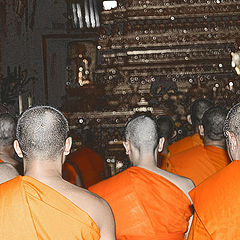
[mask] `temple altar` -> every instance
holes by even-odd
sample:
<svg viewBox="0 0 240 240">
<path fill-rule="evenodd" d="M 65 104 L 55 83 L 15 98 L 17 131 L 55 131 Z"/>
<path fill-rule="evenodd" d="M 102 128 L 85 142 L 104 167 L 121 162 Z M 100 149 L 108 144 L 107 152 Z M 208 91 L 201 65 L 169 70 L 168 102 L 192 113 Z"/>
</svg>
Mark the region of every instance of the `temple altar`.
<svg viewBox="0 0 240 240">
<path fill-rule="evenodd" d="M 237 48 L 236 40 L 240 32 L 240 3 L 230 0 L 220 1 L 186 0 L 182 1 L 174 0 L 157 1 L 135 0 L 123 1 L 118 1 L 117 7 L 109 10 L 102 10 L 101 15 L 102 23 L 98 30 L 98 39 L 96 43 L 96 60 L 87 83 L 83 87 L 80 83 L 74 86 L 67 81 L 66 86 L 66 100 L 64 108 L 72 129 L 77 129 L 89 124 L 93 128 L 98 137 L 98 141 L 104 151 L 105 159 L 117 155 L 117 151 L 124 152 L 118 143 L 122 142 L 124 124 L 134 114 L 137 107 L 143 103 L 143 111 L 149 111 L 155 116 L 165 113 L 170 114 L 175 120 L 178 130 L 177 140 L 192 131 L 187 122 L 186 117 L 191 101 L 198 97 L 209 97 L 217 103 L 230 107 L 233 103 L 239 101 L 239 78 L 231 65 L 231 52 Z M 82 69 L 79 73 L 83 80 Z"/>
</svg>

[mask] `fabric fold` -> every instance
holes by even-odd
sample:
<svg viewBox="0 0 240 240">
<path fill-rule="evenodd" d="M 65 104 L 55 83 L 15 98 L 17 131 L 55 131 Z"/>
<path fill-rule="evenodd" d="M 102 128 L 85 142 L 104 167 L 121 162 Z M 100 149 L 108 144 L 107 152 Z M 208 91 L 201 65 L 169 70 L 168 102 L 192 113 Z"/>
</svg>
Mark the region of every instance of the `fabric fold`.
<svg viewBox="0 0 240 240">
<path fill-rule="evenodd" d="M 181 152 L 183 152 L 191 148 L 198 146 L 202 146 L 204 145 L 203 141 L 198 133 L 195 133 L 195 134 L 191 136 L 187 136 L 168 146 L 168 147 L 171 157 Z"/>
<path fill-rule="evenodd" d="M 239 193 L 240 189 L 240 161 L 234 161 L 222 170 L 212 176 L 207 180 L 191 191 L 190 193 L 196 212 L 195 220 L 190 232 L 189 239 L 193 240 L 206 240 L 210 239 L 215 240 L 227 240 L 232 239 L 236 240 L 240 239 L 239 231 L 240 221 L 239 211 L 240 199 Z"/>
<path fill-rule="evenodd" d="M 97 194 L 106 200 L 110 205 L 114 214 L 116 222 L 116 231 L 117 239 L 166 239 L 177 240 L 184 239 L 184 234 L 187 230 L 188 226 L 188 221 L 192 213 L 190 207 L 191 203 L 187 196 L 175 185 L 161 176 L 155 173 L 145 169 L 137 167 L 132 167 L 115 176 L 90 187 L 89 190 Z"/>
<path fill-rule="evenodd" d="M 173 173 L 190 178 L 197 186 L 206 179 L 229 164 L 230 160 L 226 151 L 218 147 L 214 146 L 198 146 L 178 154 L 168 159 L 168 168 L 167 170 Z"/>
<path fill-rule="evenodd" d="M 23 176 L 25 177 L 19 176 L 12 180 L 0 185 L 0 210 L 1 218 L 0 240 L 6 240 L 27 239 L 31 240 L 40 239 L 48 239 L 52 240 L 59 239 L 100 239 L 100 233 L 96 224 L 87 213 L 82 210 L 68 199 L 53 189 L 31 177 Z"/>
</svg>

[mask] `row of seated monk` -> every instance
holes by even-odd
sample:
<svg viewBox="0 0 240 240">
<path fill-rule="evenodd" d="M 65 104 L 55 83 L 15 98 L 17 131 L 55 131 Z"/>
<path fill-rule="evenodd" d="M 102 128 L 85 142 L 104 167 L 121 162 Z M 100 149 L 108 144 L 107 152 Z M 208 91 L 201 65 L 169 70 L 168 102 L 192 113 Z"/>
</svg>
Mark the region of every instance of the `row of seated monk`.
<svg viewBox="0 0 240 240">
<path fill-rule="evenodd" d="M 61 112 L 51 106 L 36 106 L 25 111 L 19 118 L 16 125 L 13 118 L 7 113 L 0 114 L 0 200 L 0 239 L 6 240 L 27 239 L 121 239 L 149 239 L 168 240 L 240 239 L 238 227 L 240 223 L 238 207 L 240 200 L 240 165 L 238 161 L 240 156 L 240 104 L 233 106 L 228 113 L 224 107 L 216 106 L 208 99 L 198 99 L 191 104 L 189 121 L 193 124 L 194 134 L 169 145 L 170 141 L 174 134 L 174 121 L 168 116 L 159 116 L 156 120 L 146 115 L 140 115 L 133 118 L 126 124 L 125 137 L 123 144 L 132 166 L 118 174 L 104 180 L 104 165 L 100 157 L 93 151 L 86 147 L 80 151 L 70 154 L 72 142 L 69 132 L 68 122 Z M 14 159 L 15 152 L 22 161 L 23 165 Z M 69 153 L 71 157 L 66 161 Z"/>
</svg>

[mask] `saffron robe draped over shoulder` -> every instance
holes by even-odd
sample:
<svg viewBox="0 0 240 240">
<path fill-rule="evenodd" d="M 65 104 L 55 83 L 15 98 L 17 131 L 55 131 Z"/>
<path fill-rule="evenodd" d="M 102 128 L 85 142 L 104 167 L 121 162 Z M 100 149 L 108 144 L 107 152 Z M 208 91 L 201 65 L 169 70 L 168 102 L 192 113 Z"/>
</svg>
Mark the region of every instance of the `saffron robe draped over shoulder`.
<svg viewBox="0 0 240 240">
<path fill-rule="evenodd" d="M 0 240 L 51 240 L 87 239 L 93 239 L 91 240 L 100 239 L 100 233 L 96 224 L 89 215 L 74 204 L 68 199 L 53 189 L 31 177 L 23 176 L 25 177 L 19 176 L 11 180 L 0 185 L 0 221 L 1 225 L 0 230 Z"/>
<path fill-rule="evenodd" d="M 183 152 L 191 148 L 198 146 L 202 146 L 204 145 L 203 141 L 198 133 L 194 134 L 195 135 L 185 137 L 174 143 L 168 146 L 168 150 L 169 150 L 171 156 L 173 156 L 181 152 Z"/>
<path fill-rule="evenodd" d="M 190 192 L 190 195 L 193 201 L 196 215 L 194 217 L 193 223 L 190 231 L 188 240 L 240 240 L 240 232 L 239 228 L 240 224 L 240 213 L 239 209 L 240 203 L 240 161 L 233 161 L 231 164 L 212 176 Z"/>
<path fill-rule="evenodd" d="M 178 154 L 168 159 L 168 166 L 169 166 L 167 170 L 173 173 L 184 176 L 191 179 L 197 186 L 203 181 L 210 176 L 226 166 L 231 162 L 226 151 L 220 148 L 213 146 L 197 146 L 197 147 L 190 149 L 187 151 Z"/>
<path fill-rule="evenodd" d="M 87 147 L 84 147 L 74 152 L 69 155 L 69 160 L 77 165 L 81 174 L 81 178 L 83 182 L 84 187 L 87 188 L 92 185 L 97 183 L 104 179 L 104 164 L 102 158 L 94 151 Z M 64 179 L 74 184 L 75 184 L 76 173 L 74 173 L 74 169 L 66 162 L 63 167 L 63 173 Z"/>
<path fill-rule="evenodd" d="M 89 190 L 97 194 L 106 200 L 110 205 L 114 213 L 116 224 L 116 231 L 117 239 L 144 240 L 154 239 L 161 240 L 180 240 L 184 239 L 184 233 L 187 231 L 189 218 L 192 214 L 190 201 L 183 191 L 181 190 L 175 185 L 161 176 L 155 173 L 145 169 L 137 167 L 130 167 L 130 168 L 110 178 L 90 187 Z"/>
</svg>

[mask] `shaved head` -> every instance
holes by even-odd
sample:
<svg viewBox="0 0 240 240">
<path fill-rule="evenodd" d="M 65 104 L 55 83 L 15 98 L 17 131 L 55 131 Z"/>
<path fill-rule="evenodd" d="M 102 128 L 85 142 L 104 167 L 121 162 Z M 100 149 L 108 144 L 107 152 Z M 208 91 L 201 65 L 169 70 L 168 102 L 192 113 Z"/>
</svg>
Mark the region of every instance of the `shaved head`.
<svg viewBox="0 0 240 240">
<path fill-rule="evenodd" d="M 208 110 L 210 108 L 214 106 L 214 105 L 210 100 L 202 98 L 195 100 L 192 104 L 190 110 L 192 124 L 195 132 L 199 131 L 198 130 L 199 125 L 201 125 L 202 121 L 202 119 L 204 112 Z"/>
<path fill-rule="evenodd" d="M 37 155 L 39 156 L 52 157 L 59 155 L 65 146 L 65 142 L 68 136 L 69 129 L 67 120 L 61 112 L 54 108 L 49 106 L 37 106 L 29 109 L 22 114 L 18 121 L 17 128 L 16 136 L 23 154 L 27 159 Z"/>
<path fill-rule="evenodd" d="M 211 140 L 216 141 L 224 140 L 225 139 L 224 135 L 223 130 L 225 119 L 227 115 L 227 111 L 225 108 L 219 107 L 215 107 L 208 109 L 204 114 L 202 120 L 202 124 L 204 128 L 204 136 L 205 136 Z"/>
<path fill-rule="evenodd" d="M 224 123 L 224 132 L 228 131 L 234 133 L 240 141 L 240 102 L 232 107 L 228 113 Z"/>
<path fill-rule="evenodd" d="M 168 140 L 172 138 L 174 134 L 175 126 L 174 122 L 170 116 L 166 115 L 162 115 L 158 117 L 156 121 L 158 129 L 158 133 L 159 137 L 163 137 Z"/>
<path fill-rule="evenodd" d="M 16 132 L 16 124 L 14 119 L 10 114 L 6 113 L 2 113 L 1 115 L 0 113 L 0 146 L 8 146 L 12 145 L 14 140 L 15 140 Z"/>
<path fill-rule="evenodd" d="M 127 125 L 125 131 L 125 135 L 126 141 L 130 141 L 132 145 L 136 148 L 141 152 L 153 152 L 156 148 L 158 145 L 158 139 L 157 126 L 154 120 L 147 116 L 143 115 L 132 119 Z"/>
</svg>

